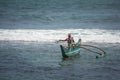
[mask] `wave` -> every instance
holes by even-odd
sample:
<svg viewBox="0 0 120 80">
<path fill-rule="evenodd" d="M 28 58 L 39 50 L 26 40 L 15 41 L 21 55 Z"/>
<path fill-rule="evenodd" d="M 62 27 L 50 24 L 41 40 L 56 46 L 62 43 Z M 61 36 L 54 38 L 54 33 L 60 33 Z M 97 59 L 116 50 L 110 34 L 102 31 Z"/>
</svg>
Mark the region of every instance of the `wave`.
<svg viewBox="0 0 120 80">
<path fill-rule="evenodd" d="M 66 38 L 68 33 L 71 33 L 75 40 L 76 42 L 81 36 L 82 41 L 85 42 L 91 42 L 106 43 L 120 43 L 120 30 L 108 30 L 92 29 L 65 29 L 49 30 L 43 30 L 27 29 L 10 29 L 12 30 L 6 29 L 0 29 L 0 41 L 28 41 L 43 42 L 55 42 L 55 41 L 60 39 L 64 39 Z"/>
</svg>

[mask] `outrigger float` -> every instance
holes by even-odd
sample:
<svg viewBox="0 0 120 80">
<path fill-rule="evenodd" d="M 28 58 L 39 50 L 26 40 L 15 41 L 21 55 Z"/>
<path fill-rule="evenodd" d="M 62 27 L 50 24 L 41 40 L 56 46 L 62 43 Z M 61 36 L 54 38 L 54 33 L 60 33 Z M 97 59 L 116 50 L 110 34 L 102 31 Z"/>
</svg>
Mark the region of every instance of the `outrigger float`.
<svg viewBox="0 0 120 80">
<path fill-rule="evenodd" d="M 99 54 L 96 56 L 96 58 L 101 58 L 101 57 L 104 57 L 106 55 L 106 52 L 100 48 L 91 45 L 81 45 L 81 39 L 78 40 L 78 42 L 76 44 L 75 43 L 73 47 L 63 46 L 63 45 L 60 45 L 61 51 L 62 52 L 62 56 L 65 59 L 65 58 L 68 58 L 73 56 L 79 55 L 80 52 L 80 48 L 82 48 L 89 51 L 97 54 Z M 92 48 L 95 48 L 101 51 L 101 52 L 95 52 L 95 51 L 89 49 L 89 48 L 86 48 L 86 47 L 92 47 Z M 87 46 L 85 47 L 85 46 Z M 100 55 L 98 56 L 98 55 Z"/>
</svg>

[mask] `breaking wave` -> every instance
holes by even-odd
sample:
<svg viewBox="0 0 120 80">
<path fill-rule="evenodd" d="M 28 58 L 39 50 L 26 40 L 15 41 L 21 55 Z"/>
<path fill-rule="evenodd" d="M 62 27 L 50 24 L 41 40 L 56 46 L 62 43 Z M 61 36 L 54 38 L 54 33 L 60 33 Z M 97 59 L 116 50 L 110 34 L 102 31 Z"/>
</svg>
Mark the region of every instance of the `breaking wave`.
<svg viewBox="0 0 120 80">
<path fill-rule="evenodd" d="M 15 29 L 11 30 L 7 29 L 0 29 L 0 41 L 28 41 L 43 42 L 55 42 L 55 41 L 60 39 L 64 39 L 66 38 L 68 33 L 69 33 L 73 34 L 71 35 L 74 36 L 75 41 L 77 41 L 77 39 L 81 37 L 83 42 L 94 42 L 103 43 L 101 42 L 108 43 L 120 43 L 120 30 L 108 30 L 92 29 L 65 29 L 49 30 L 43 30 L 27 29 Z"/>
</svg>

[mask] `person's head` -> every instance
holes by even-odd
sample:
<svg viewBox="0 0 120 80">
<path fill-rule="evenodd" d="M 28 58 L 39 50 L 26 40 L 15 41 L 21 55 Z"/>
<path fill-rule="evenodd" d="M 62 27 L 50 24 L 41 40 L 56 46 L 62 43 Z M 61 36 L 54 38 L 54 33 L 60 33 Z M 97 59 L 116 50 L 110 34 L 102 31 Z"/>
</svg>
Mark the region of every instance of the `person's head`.
<svg viewBox="0 0 120 80">
<path fill-rule="evenodd" d="M 71 34 L 69 32 L 68 37 L 71 37 Z"/>
</svg>

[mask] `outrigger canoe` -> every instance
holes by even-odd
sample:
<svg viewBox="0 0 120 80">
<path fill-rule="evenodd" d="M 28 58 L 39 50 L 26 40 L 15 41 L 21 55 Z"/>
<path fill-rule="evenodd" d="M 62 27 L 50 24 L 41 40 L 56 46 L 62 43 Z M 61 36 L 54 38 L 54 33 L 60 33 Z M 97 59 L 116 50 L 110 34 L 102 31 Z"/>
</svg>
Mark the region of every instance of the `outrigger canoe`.
<svg viewBox="0 0 120 80">
<path fill-rule="evenodd" d="M 72 57 L 72 56 L 77 55 L 80 53 L 80 48 L 86 49 L 84 49 L 97 54 L 99 54 L 99 56 L 96 56 L 96 58 L 101 58 L 101 57 L 105 57 L 106 56 L 106 52 L 102 49 L 95 46 L 92 46 L 92 45 L 81 45 L 81 39 L 78 40 L 78 42 L 73 47 L 63 46 L 63 45 L 60 45 L 61 50 L 63 58 L 69 58 L 69 57 Z M 98 49 L 100 52 L 96 52 L 97 51 L 91 50 L 89 48 L 86 48 L 86 47 L 92 47 L 92 48 L 95 48 Z M 85 47 L 85 46 L 87 46 Z"/>
<path fill-rule="evenodd" d="M 68 58 L 71 57 L 75 55 L 79 55 L 80 51 L 80 49 L 81 39 L 79 39 L 77 43 L 72 47 L 71 48 L 66 46 L 60 45 L 61 50 L 62 54 L 63 59 L 64 58 Z"/>
</svg>

